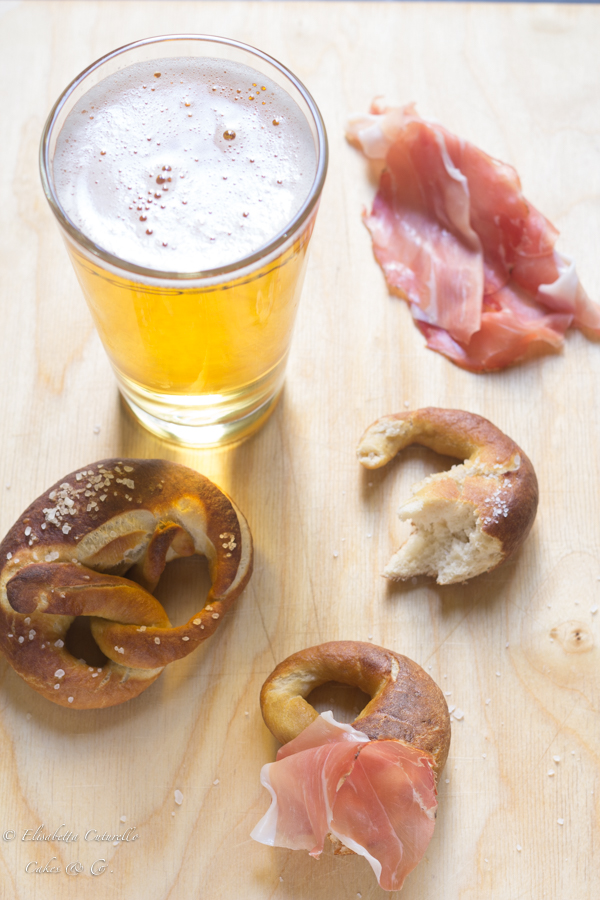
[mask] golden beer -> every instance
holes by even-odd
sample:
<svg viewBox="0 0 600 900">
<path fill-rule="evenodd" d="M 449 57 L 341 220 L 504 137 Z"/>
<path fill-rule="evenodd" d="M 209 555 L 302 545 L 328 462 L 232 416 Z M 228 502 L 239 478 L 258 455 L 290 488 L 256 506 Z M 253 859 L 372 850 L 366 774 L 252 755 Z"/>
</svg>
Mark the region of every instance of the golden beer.
<svg viewBox="0 0 600 900">
<path fill-rule="evenodd" d="M 311 227 L 307 227 L 301 237 L 279 258 L 250 275 L 214 287 L 198 288 L 166 288 L 147 285 L 108 273 L 70 246 L 71 259 L 105 349 L 117 373 L 123 394 L 136 406 L 145 407 L 157 418 L 170 410 L 176 424 L 186 425 L 190 421 L 209 426 L 214 423 L 214 407 L 227 407 L 228 421 L 236 421 L 241 410 L 244 416 L 262 412 L 260 423 L 265 412 L 263 406 L 281 390 L 291 333 L 300 296 Z"/>
<path fill-rule="evenodd" d="M 62 228 L 71 259 L 124 398 L 138 419 L 157 435 L 189 445 L 206 446 L 241 439 L 259 427 L 271 411 L 280 392 L 306 264 L 306 257 L 326 168 L 326 136 L 314 101 L 291 74 L 260 52 L 224 39 L 178 36 L 139 42 L 100 60 L 69 87 L 49 117 L 42 143 L 42 176 L 48 198 Z M 125 99 L 143 118 L 137 134 L 110 92 L 130 81 L 133 87 Z M 196 69 L 193 52 L 209 55 Z M 247 66 L 249 55 L 261 68 Z M 83 90 L 91 77 L 93 89 Z"/>
</svg>

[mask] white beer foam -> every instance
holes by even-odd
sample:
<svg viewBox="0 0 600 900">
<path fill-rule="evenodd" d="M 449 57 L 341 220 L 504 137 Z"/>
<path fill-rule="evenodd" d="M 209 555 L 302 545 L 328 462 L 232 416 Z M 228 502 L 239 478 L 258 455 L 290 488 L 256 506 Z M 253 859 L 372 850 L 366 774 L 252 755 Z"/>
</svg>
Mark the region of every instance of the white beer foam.
<svg viewBox="0 0 600 900">
<path fill-rule="evenodd" d="M 92 241 L 113 255 L 138 265 L 162 271 L 194 272 L 229 264 L 256 251 L 283 230 L 307 198 L 316 173 L 316 153 L 309 123 L 295 101 L 277 84 L 244 64 L 215 59 L 180 58 L 139 62 L 109 76 L 88 91 L 70 112 L 59 134 L 54 161 L 54 178 L 59 201 L 68 218 Z"/>
</svg>

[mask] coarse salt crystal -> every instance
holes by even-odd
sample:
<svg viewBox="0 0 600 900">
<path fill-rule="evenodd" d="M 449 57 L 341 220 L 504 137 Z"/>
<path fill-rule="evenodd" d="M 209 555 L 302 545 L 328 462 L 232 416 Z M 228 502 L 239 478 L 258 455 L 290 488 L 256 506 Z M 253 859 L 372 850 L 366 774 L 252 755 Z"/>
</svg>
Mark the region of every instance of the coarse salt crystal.
<svg viewBox="0 0 600 900">
<path fill-rule="evenodd" d="M 74 699 L 71 695 L 69 698 L 68 696 L 68 702 L 71 703 L 72 703 Z"/>
<path fill-rule="evenodd" d="M 61 668 L 60 668 L 55 671 L 54 676 L 54 677 L 58 678 L 62 678 L 65 674 L 65 671 Z"/>
<path fill-rule="evenodd" d="M 556 773 L 552 770 L 549 770 L 547 774 L 548 774 L 549 777 L 553 777 L 555 774 Z"/>
<path fill-rule="evenodd" d="M 454 712 L 454 718 L 458 720 L 462 720 L 464 717 L 464 713 L 460 708 L 456 708 Z"/>
<path fill-rule="evenodd" d="M 213 782 L 213 786 L 214 784 L 215 786 L 219 784 L 220 783 L 219 779 L 215 779 Z"/>
<path fill-rule="evenodd" d="M 201 620 L 198 618 L 197 618 L 193 620 L 193 624 L 195 625 L 199 625 L 201 624 Z"/>
<path fill-rule="evenodd" d="M 58 639 L 54 644 L 54 646 L 58 648 L 62 648 L 64 645 L 64 641 L 63 641 L 60 639 Z"/>
<path fill-rule="evenodd" d="M 54 687 L 55 690 L 58 690 L 60 688 L 60 684 L 55 684 Z"/>
<path fill-rule="evenodd" d="M 155 637 L 154 640 L 155 644 L 161 644 L 160 639 L 159 637 Z"/>
<path fill-rule="evenodd" d="M 126 822 L 126 816 L 124 815 L 120 817 L 120 821 L 124 823 Z"/>
<path fill-rule="evenodd" d="M 556 823 L 562 826 L 564 823 L 564 819 L 562 818 L 558 818 Z"/>
<path fill-rule="evenodd" d="M 590 608 L 590 612 L 593 616 L 594 615 L 598 612 L 598 606 L 594 606 Z"/>
<path fill-rule="evenodd" d="M 176 789 L 174 793 L 174 797 L 176 805 L 181 805 L 183 801 L 183 793 L 178 789 Z"/>
<path fill-rule="evenodd" d="M 522 851 L 522 849 L 521 845 L 518 844 L 516 847 L 517 851 L 520 852 Z"/>
<path fill-rule="evenodd" d="M 560 762 L 561 757 L 557 755 L 554 755 L 553 757 L 553 761 L 556 763 Z"/>
<path fill-rule="evenodd" d="M 217 613 L 213 613 L 212 616 L 213 619 L 217 619 L 219 618 L 219 614 Z"/>
<path fill-rule="evenodd" d="M 18 641 L 20 643 L 24 643 L 24 638 L 23 636 L 19 636 Z"/>
<path fill-rule="evenodd" d="M 187 636 L 183 636 L 182 639 L 184 641 L 188 641 L 191 639 Z"/>
<path fill-rule="evenodd" d="M 32 530 L 31 526 L 27 526 L 24 533 L 27 537 L 31 534 Z"/>
</svg>

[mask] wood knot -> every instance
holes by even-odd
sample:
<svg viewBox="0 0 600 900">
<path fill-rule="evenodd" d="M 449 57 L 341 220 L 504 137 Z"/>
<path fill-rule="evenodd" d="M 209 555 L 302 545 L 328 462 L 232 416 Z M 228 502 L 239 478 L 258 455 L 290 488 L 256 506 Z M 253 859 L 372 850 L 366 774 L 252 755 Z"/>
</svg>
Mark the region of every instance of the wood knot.
<svg viewBox="0 0 600 900">
<path fill-rule="evenodd" d="M 580 653 L 590 651 L 594 645 L 594 641 L 593 636 L 588 626 L 581 622 L 571 620 L 553 628 L 550 633 L 551 637 L 559 642 L 565 652 L 572 653 Z"/>
</svg>

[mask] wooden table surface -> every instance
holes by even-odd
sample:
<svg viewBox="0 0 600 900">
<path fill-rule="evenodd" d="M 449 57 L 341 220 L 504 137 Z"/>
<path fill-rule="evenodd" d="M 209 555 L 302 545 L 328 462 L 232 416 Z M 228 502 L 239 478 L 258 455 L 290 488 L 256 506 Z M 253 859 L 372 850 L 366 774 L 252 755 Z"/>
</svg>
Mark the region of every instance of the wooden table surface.
<svg viewBox="0 0 600 900">
<path fill-rule="evenodd" d="M 38 696 L 0 661 L 0 895 L 18 900 L 167 900 L 266 900 L 370 900 L 384 897 L 364 859 L 269 849 L 250 840 L 249 833 L 269 804 L 258 773 L 278 748 L 259 716 L 258 693 L 273 665 L 298 649 L 333 639 L 369 640 L 408 655 L 426 668 L 465 716 L 454 722 L 450 758 L 440 784 L 438 824 L 425 858 L 404 884 L 402 900 L 595 900 L 599 896 L 598 825 L 600 576 L 599 455 L 600 345 L 570 332 L 563 352 L 494 375 L 470 375 L 425 348 L 404 303 L 388 294 L 359 213 L 374 196 L 364 159 L 343 140 L 347 115 L 365 110 L 375 95 L 408 102 L 519 170 L 527 197 L 554 221 L 590 295 L 600 300 L 600 8 L 593 6 L 344 2 L 27 2 L 0 2 L 0 69 L 1 73 L 0 212 L 1 382 L 0 525 L 3 534 L 32 499 L 62 475 L 104 456 L 162 457 L 196 467 L 228 491 L 248 517 L 256 542 L 256 573 L 214 637 L 182 662 L 175 663 L 139 698 L 113 710 L 81 712 L 59 708 Z M 322 110 L 330 138 L 331 157 L 283 398 L 266 427 L 245 445 L 222 451 L 182 451 L 153 439 L 128 418 L 42 192 L 37 167 L 38 143 L 45 117 L 60 91 L 88 63 L 117 46 L 147 35 L 180 31 L 224 34 L 258 46 L 283 61 L 307 84 Z M 542 501 L 533 531 L 521 552 L 501 569 L 462 586 L 440 587 L 426 579 L 400 586 L 379 575 L 400 537 L 396 508 L 418 478 L 449 464 L 432 453 L 414 449 L 383 470 L 368 474 L 356 464 L 355 445 L 364 428 L 379 415 L 426 405 L 457 407 L 485 415 L 522 445 L 537 467 Z M 157 590 L 175 624 L 186 620 L 209 585 L 205 565 L 189 560 L 172 565 Z M 73 844 L 23 842 L 25 831 L 41 826 L 80 834 Z M 120 846 L 83 840 L 86 831 L 121 833 L 131 826 L 140 839 Z M 356 697 L 324 689 L 319 708 L 350 708 Z M 31 860 L 43 865 L 53 857 L 60 873 L 25 873 Z M 92 878 L 88 867 L 103 857 L 108 871 Z M 73 861 L 86 867 L 77 877 L 64 871 Z"/>
</svg>

